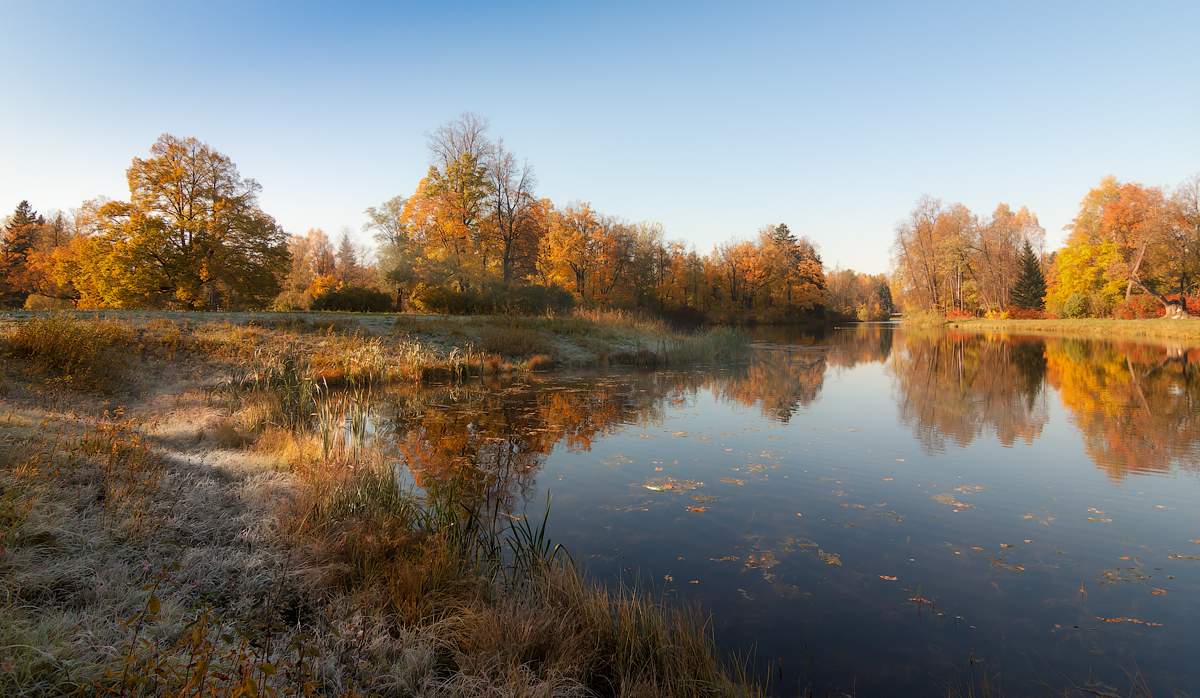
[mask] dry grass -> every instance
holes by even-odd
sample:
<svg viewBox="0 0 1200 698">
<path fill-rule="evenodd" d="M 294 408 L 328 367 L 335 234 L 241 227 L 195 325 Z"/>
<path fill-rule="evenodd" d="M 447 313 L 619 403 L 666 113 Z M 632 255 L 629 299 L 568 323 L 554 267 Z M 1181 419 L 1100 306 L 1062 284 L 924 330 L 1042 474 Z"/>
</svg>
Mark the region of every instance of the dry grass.
<svg viewBox="0 0 1200 698">
<path fill-rule="evenodd" d="M 1002 333 L 1086 337 L 1111 339 L 1138 338 L 1184 340 L 1200 340 L 1200 319 L 1146 319 L 1140 320 L 1098 319 L 1015 320 L 989 320 L 983 319 L 948 322 L 947 326 L 956 329 Z"/>
<path fill-rule="evenodd" d="M 53 381 L 84 388 L 110 388 L 123 375 L 134 333 L 128 324 L 109 320 L 84 320 L 61 314 L 54 314 L 43 317 L 36 317 L 18 324 L 3 336 L 0 348 L 6 350 L 8 354 L 25 360 Z"/>
</svg>

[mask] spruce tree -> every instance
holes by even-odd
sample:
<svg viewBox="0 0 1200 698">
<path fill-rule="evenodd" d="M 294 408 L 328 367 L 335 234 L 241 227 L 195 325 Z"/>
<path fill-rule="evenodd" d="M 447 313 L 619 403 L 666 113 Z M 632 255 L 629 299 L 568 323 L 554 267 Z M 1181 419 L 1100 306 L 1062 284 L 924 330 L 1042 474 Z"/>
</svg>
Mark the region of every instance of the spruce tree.
<svg viewBox="0 0 1200 698">
<path fill-rule="evenodd" d="M 0 238 L 0 306 L 21 307 L 29 294 L 23 282 L 26 270 L 28 254 L 35 247 L 45 221 L 43 217 L 37 214 L 27 201 L 21 201 L 3 229 Z"/>
<path fill-rule="evenodd" d="M 1045 306 L 1046 283 L 1039 261 L 1028 240 L 1025 240 L 1020 261 L 1020 271 L 1017 281 L 1010 294 L 1010 305 L 1017 308 L 1037 310 L 1043 310 Z"/>
</svg>

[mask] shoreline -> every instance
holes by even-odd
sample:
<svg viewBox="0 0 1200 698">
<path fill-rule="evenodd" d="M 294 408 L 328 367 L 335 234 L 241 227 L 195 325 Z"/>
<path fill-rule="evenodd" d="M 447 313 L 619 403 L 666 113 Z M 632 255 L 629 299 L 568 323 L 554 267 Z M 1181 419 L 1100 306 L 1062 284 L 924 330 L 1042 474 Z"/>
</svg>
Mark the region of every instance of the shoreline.
<svg viewBox="0 0 1200 698">
<path fill-rule="evenodd" d="M 944 328 L 980 332 L 992 332 L 1092 339 L 1117 339 L 1180 340 L 1200 342 L 1200 318 L 1177 319 L 1158 319 L 1129 320 L 1119 319 L 1078 319 L 992 320 L 982 319 L 960 320 L 948 320 L 940 324 Z M 915 322 L 914 327 L 931 326 Z"/>
</svg>

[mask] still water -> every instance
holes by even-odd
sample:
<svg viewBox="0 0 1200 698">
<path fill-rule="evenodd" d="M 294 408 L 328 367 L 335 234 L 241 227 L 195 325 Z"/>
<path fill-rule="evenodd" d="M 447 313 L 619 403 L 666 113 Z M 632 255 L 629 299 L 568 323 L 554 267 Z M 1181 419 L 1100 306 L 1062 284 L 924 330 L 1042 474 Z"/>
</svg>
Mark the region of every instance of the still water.
<svg viewBox="0 0 1200 698">
<path fill-rule="evenodd" d="M 869 695 L 936 692 L 984 676 L 1007 693 L 1017 695 L 1109 686 L 1127 694 L 1136 679 L 1159 695 L 1200 694 L 1200 350 L 1180 346 L 909 331 L 885 325 L 861 325 L 818 338 L 763 334 L 746 365 L 679 371 L 591 373 L 458 388 L 435 388 L 391 399 L 389 432 L 420 485 L 469 472 L 485 474 L 510 511 L 541 517 L 548 490 L 552 495 L 549 534 L 594 576 L 609 583 L 630 582 L 676 601 L 698 603 L 710 614 L 718 644 L 733 655 L 752 657 L 782 695 L 804 688 Z"/>
</svg>

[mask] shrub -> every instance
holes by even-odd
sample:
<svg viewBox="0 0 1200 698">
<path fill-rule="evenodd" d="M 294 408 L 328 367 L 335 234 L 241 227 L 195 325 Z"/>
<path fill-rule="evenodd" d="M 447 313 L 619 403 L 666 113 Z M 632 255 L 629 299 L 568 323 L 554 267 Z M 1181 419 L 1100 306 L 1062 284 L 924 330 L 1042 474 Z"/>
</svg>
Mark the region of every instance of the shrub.
<svg viewBox="0 0 1200 698">
<path fill-rule="evenodd" d="M 458 291 L 444 287 L 419 284 L 413 289 L 410 299 L 412 307 L 419 311 L 434 313 L 459 314 L 471 314 L 482 312 L 482 298 L 476 293 L 469 291 Z"/>
<path fill-rule="evenodd" d="M 538 314 L 553 313 L 559 314 L 568 312 L 574 308 L 575 302 L 574 298 L 566 289 L 556 285 L 545 286 L 539 285 L 530 285 L 515 288 L 508 293 L 507 304 L 507 310 L 511 313 L 534 315 Z"/>
<path fill-rule="evenodd" d="M 79 319 L 68 315 L 57 314 L 44 317 L 36 317 L 18 324 L 5 339 L 9 354 L 29 360 L 34 366 L 54 379 L 80 387 L 107 388 L 124 372 L 126 356 L 133 337 L 132 330 L 125 324 L 109 320 Z"/>
<path fill-rule="evenodd" d="M 1195 316 L 1200 316 L 1200 296 L 1184 296 L 1184 304 L 1187 314 Z M 1168 301 L 1178 303 L 1180 298 L 1179 293 L 1169 294 L 1166 297 Z"/>
<path fill-rule="evenodd" d="M 985 318 L 991 320 L 1005 320 L 1011 318 L 1011 311 L 999 310 L 988 310 L 985 314 Z"/>
<path fill-rule="evenodd" d="M 1036 319 L 1044 319 L 1048 316 L 1044 311 L 1027 308 L 1010 308 L 1007 312 L 1008 317 L 1011 319 L 1029 320 Z"/>
<path fill-rule="evenodd" d="M 957 309 L 951 309 L 946 312 L 945 316 L 947 320 L 958 320 L 971 319 L 975 317 L 974 313 L 968 311 Z"/>
<path fill-rule="evenodd" d="M 553 343 L 544 335 L 536 330 L 517 327 L 487 327 L 482 331 L 480 339 L 481 347 L 487 352 L 512 357 L 554 353 Z"/>
<path fill-rule="evenodd" d="M 372 288 L 362 286 L 346 285 L 328 289 L 313 298 L 311 310 L 324 311 L 385 312 L 392 308 L 392 299 L 388 294 Z"/>
<path fill-rule="evenodd" d="M 1160 301 L 1150 295 L 1140 294 L 1132 297 L 1116 306 L 1113 311 L 1113 316 L 1122 319 L 1142 319 L 1162 317 L 1165 313 L 1165 309 Z"/>
<path fill-rule="evenodd" d="M 1063 304 L 1062 313 L 1063 317 L 1075 319 L 1087 317 L 1089 313 L 1090 305 L 1088 297 L 1080 293 L 1072 293 Z"/>
</svg>

